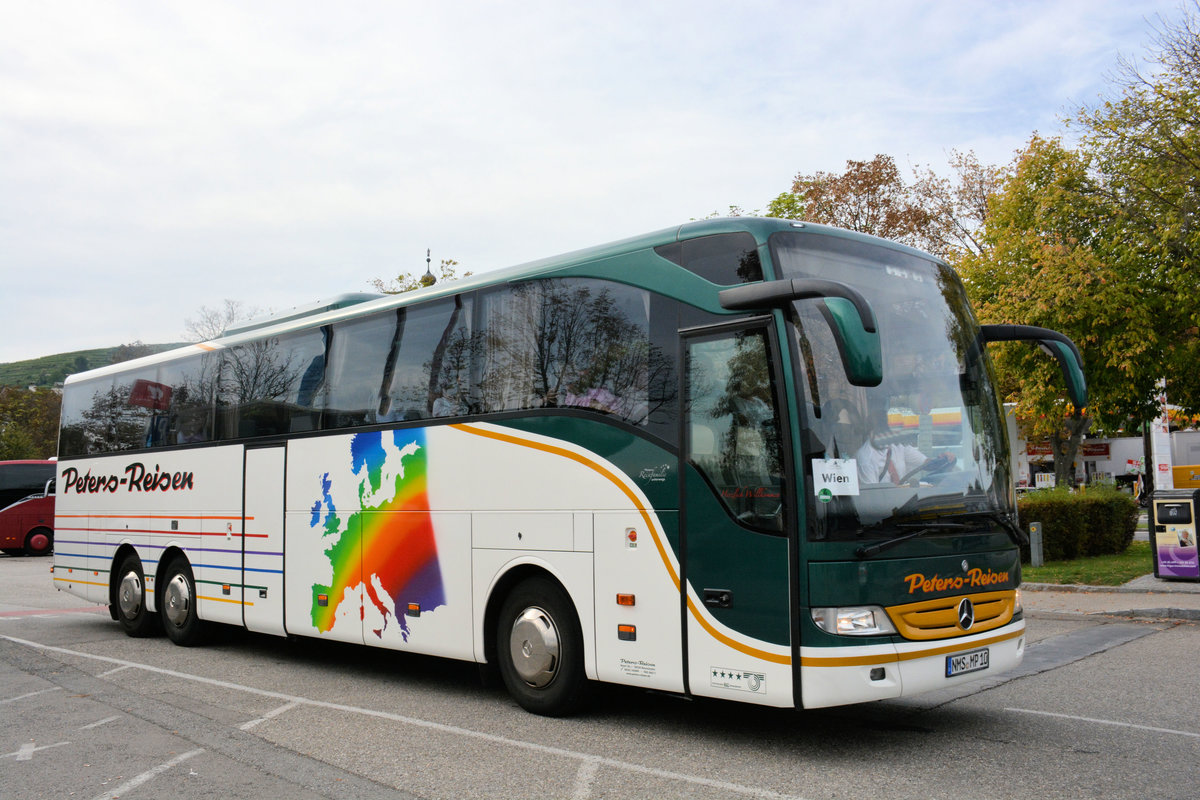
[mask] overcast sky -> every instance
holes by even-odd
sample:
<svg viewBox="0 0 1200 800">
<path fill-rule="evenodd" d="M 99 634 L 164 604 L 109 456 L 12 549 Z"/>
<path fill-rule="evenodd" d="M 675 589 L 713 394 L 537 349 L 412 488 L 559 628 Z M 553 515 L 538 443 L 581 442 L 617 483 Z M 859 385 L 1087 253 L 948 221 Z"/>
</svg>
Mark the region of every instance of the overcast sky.
<svg viewBox="0 0 1200 800">
<path fill-rule="evenodd" d="M 186 318 L 227 298 L 276 311 L 350 291 L 370 291 L 370 279 L 423 270 L 426 247 L 476 273 L 666 227 L 734 205 L 761 210 L 801 172 L 840 171 L 848 160 L 890 153 L 902 166 L 927 165 L 944 171 L 950 150 L 974 150 L 985 163 L 1006 163 L 1032 132 L 1059 133 L 1063 117 L 1103 93 L 1119 58 L 1144 55 L 1157 14 L 1178 17 L 1178 0 L 1052 0 L 1045 2 L 763 1 L 453 2 L 77 2 L 0 0 L 0 362 L 123 343 L 180 341 Z"/>
</svg>

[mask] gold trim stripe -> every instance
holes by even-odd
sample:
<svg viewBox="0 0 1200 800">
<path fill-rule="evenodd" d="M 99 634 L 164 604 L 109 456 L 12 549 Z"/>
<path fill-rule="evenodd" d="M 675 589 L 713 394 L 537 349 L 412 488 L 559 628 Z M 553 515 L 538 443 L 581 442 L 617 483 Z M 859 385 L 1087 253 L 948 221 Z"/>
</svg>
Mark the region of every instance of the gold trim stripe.
<svg viewBox="0 0 1200 800">
<path fill-rule="evenodd" d="M 92 585 L 95 586 L 108 587 L 109 585 L 106 581 L 105 583 L 90 581 L 86 581 L 69 578 L 63 578 L 55 577 L 53 580 L 57 582 L 64 582 L 74 584 Z"/>
<path fill-rule="evenodd" d="M 214 597 L 197 595 L 197 599 L 201 600 L 205 600 L 250 606 L 254 606 L 253 602 L 247 602 L 240 600 L 230 598 Z"/>
<path fill-rule="evenodd" d="M 801 667 L 835 667 L 880 665 L 914 660 L 965 651 L 1006 641 L 1022 636 L 1025 632 L 1024 628 L 1020 630 L 985 639 L 934 648 L 866 656 L 831 657 L 801 656 Z"/>
<path fill-rule="evenodd" d="M 627 497 L 641 515 L 652 536 L 662 561 L 677 591 L 680 589 L 680 579 L 669 559 L 660 535 L 647 510 L 628 486 L 608 469 L 584 456 L 561 447 L 531 441 L 507 434 L 476 428 L 463 424 L 453 424 L 448 427 L 467 433 L 507 443 L 526 447 L 570 459 L 592 470 L 608 480 Z M 791 665 L 791 656 L 778 654 L 745 645 L 720 632 L 704 618 L 690 596 L 687 596 L 687 606 L 693 617 L 709 635 L 726 645 L 754 658 L 783 665 Z"/>
</svg>

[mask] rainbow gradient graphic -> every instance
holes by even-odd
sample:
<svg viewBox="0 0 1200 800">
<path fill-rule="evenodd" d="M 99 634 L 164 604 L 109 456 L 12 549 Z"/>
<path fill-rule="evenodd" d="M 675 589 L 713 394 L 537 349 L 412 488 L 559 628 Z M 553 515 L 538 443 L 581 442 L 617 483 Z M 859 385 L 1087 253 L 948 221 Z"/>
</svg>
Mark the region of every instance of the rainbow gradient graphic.
<svg viewBox="0 0 1200 800">
<path fill-rule="evenodd" d="M 347 591 L 362 588 L 362 594 L 383 616 L 383 626 L 372 632 L 381 639 L 391 617 L 396 619 L 405 642 L 411 633 L 406 619 L 408 606 L 414 602 L 423 613 L 445 604 L 445 592 L 437 555 L 436 540 L 427 496 L 425 431 L 418 429 L 357 434 L 350 441 L 351 470 L 357 482 L 357 507 L 343 518 L 333 502 L 333 481 L 327 472 L 321 479 L 321 497 L 313 506 L 310 527 L 321 530 L 322 541 L 333 540 L 324 552 L 332 567 L 333 585 L 312 585 L 312 623 L 322 634 L 332 630 Z M 365 607 L 360 605 L 356 616 L 360 622 L 365 618 Z M 390 609 L 381 592 L 390 598 Z"/>
</svg>

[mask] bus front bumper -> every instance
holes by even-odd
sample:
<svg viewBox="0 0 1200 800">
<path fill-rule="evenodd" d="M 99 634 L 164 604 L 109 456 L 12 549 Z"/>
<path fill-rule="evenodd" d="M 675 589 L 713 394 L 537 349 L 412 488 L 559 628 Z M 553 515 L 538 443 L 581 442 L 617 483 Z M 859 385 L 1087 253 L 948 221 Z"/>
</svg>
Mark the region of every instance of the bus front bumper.
<svg viewBox="0 0 1200 800">
<path fill-rule="evenodd" d="M 1023 619 L 977 635 L 922 642 L 903 641 L 885 645 L 866 645 L 826 648 L 801 647 L 801 707 L 816 708 L 916 695 L 995 676 L 1019 665 L 1023 658 L 1025 646 L 1025 623 Z"/>
</svg>

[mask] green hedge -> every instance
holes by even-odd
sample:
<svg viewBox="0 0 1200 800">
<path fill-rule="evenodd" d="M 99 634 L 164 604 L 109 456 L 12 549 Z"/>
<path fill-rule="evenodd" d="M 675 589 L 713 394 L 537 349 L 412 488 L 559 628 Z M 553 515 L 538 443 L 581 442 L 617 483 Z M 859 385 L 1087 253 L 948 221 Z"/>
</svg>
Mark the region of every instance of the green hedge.
<svg viewBox="0 0 1200 800">
<path fill-rule="evenodd" d="M 1021 527 L 1028 534 L 1030 522 L 1042 523 L 1044 558 L 1046 562 L 1090 556 L 1123 553 L 1133 539 L 1138 520 L 1138 507 L 1131 496 L 1111 488 L 1091 488 L 1079 493 L 1061 489 L 1037 491 L 1025 495 L 1018 500 Z M 1030 562 L 1029 545 L 1022 545 L 1022 562 Z"/>
</svg>

